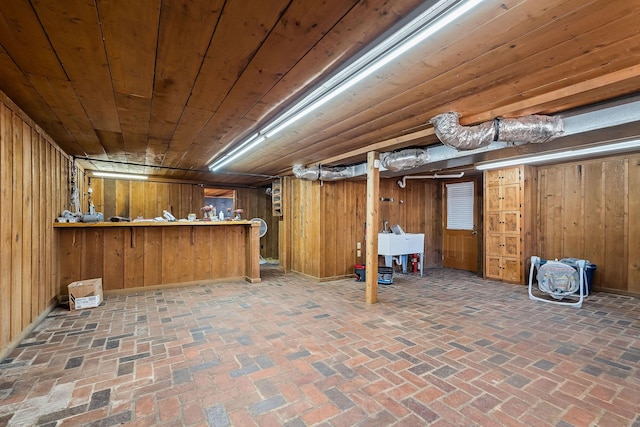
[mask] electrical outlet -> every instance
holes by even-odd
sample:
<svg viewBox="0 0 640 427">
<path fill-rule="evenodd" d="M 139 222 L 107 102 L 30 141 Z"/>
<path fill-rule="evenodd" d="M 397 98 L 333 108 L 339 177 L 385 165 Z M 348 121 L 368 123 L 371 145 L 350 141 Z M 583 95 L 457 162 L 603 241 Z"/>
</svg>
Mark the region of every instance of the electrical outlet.
<svg viewBox="0 0 640 427">
<path fill-rule="evenodd" d="M 361 255 L 361 250 L 358 249 L 357 252 L 357 257 L 361 257 L 362 253 Z"/>
<path fill-rule="evenodd" d="M 360 250 L 361 248 L 361 242 L 357 242 L 357 249 Z"/>
</svg>

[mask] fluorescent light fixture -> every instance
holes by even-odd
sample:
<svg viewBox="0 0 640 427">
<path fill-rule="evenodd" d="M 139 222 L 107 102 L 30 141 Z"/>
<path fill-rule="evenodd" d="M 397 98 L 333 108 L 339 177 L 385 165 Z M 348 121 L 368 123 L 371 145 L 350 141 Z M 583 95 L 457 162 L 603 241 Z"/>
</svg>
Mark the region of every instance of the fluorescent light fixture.
<svg viewBox="0 0 640 427">
<path fill-rule="evenodd" d="M 395 32 L 331 77 L 324 83 L 304 97 L 258 132 L 240 144 L 232 151 L 224 155 L 209 166 L 210 170 L 214 171 L 236 159 L 267 139 L 272 137 L 349 89 L 384 66 L 391 62 L 435 33 L 468 12 L 484 0 L 440 0 L 434 6 L 430 7 Z"/>
<path fill-rule="evenodd" d="M 256 139 L 252 140 L 248 140 L 232 151 L 228 154 L 224 156 L 215 163 L 209 166 L 210 170 L 214 172 L 223 166 L 231 162 L 242 155 L 246 153 L 261 143 L 266 139 L 265 136 L 259 135 Z"/>
<path fill-rule="evenodd" d="M 583 157 L 598 154 L 640 148 L 640 139 L 585 148 L 570 149 L 563 151 L 558 151 L 527 157 L 519 157 L 476 165 L 476 169 L 481 170 L 494 169 L 523 164 L 539 163 L 553 160 L 574 158 L 579 157 Z"/>
<path fill-rule="evenodd" d="M 91 175 L 96 177 L 115 178 L 120 179 L 143 180 L 147 180 L 149 176 L 143 175 L 126 174 L 106 172 L 93 171 Z"/>
</svg>

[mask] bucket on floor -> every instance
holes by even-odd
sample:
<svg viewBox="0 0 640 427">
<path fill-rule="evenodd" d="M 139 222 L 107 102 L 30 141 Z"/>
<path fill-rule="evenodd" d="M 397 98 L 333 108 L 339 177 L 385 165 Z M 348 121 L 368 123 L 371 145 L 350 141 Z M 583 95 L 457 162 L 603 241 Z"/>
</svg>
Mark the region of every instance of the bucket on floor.
<svg viewBox="0 0 640 427">
<path fill-rule="evenodd" d="M 354 265 L 356 280 L 358 282 L 366 282 L 366 270 L 365 266 L 360 264 L 355 264 L 357 265 Z"/>
<path fill-rule="evenodd" d="M 378 283 L 381 284 L 391 284 L 393 281 L 393 268 L 391 267 L 387 267 L 379 266 L 378 269 Z"/>
</svg>

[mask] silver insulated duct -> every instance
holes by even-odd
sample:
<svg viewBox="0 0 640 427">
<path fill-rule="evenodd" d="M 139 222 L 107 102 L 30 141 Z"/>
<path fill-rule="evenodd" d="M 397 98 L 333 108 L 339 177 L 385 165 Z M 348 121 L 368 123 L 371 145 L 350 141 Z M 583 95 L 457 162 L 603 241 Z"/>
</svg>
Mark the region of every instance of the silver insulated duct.
<svg viewBox="0 0 640 427">
<path fill-rule="evenodd" d="M 307 168 L 298 164 L 293 166 L 292 171 L 296 178 L 314 181 L 319 179 L 323 181 L 333 181 L 350 178 L 359 175 L 354 166 L 346 167 L 323 167 L 320 165 L 312 166 Z"/>
<path fill-rule="evenodd" d="M 460 113 L 455 112 L 447 112 L 434 117 L 428 122 L 434 125 L 434 131 L 442 143 L 457 150 L 471 150 L 487 146 L 495 141 L 512 142 L 543 143 L 561 136 L 563 132 L 563 121 L 558 117 L 535 115 L 524 116 L 520 118 L 499 118 L 473 126 L 463 126 L 459 124 Z"/>
<path fill-rule="evenodd" d="M 429 154 L 426 149 L 407 149 L 402 151 L 392 152 L 388 152 L 380 154 L 380 164 L 386 169 L 395 172 L 411 169 L 424 165 L 429 162 Z"/>
<path fill-rule="evenodd" d="M 299 179 L 303 179 L 307 180 L 312 181 L 318 180 L 320 175 L 319 166 L 312 166 L 307 168 L 299 164 L 293 165 L 292 171 L 295 177 Z"/>
<path fill-rule="evenodd" d="M 317 180 L 328 181 L 334 181 L 351 178 L 366 174 L 366 163 L 340 167 L 327 167 L 320 165 L 305 167 L 299 164 L 293 165 L 292 172 L 296 178 L 313 181 Z M 380 164 L 384 169 L 396 172 L 416 168 L 429 162 L 429 155 L 426 149 L 415 148 L 417 149 L 407 149 L 402 151 L 381 153 L 380 158 Z"/>
</svg>

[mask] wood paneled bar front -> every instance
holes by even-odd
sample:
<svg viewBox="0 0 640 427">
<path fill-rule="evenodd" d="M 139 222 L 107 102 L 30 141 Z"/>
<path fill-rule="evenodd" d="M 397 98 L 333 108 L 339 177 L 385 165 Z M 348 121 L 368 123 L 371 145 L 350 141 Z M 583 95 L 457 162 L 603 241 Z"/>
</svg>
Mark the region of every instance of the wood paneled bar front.
<svg viewBox="0 0 640 427">
<path fill-rule="evenodd" d="M 67 295 L 67 285 L 74 281 L 102 277 L 105 292 L 177 285 L 193 285 L 206 281 L 241 278 L 252 283 L 260 282 L 259 249 L 259 223 L 248 221 L 195 222 L 119 222 L 79 223 L 55 223 L 58 241 L 59 295 Z"/>
</svg>

